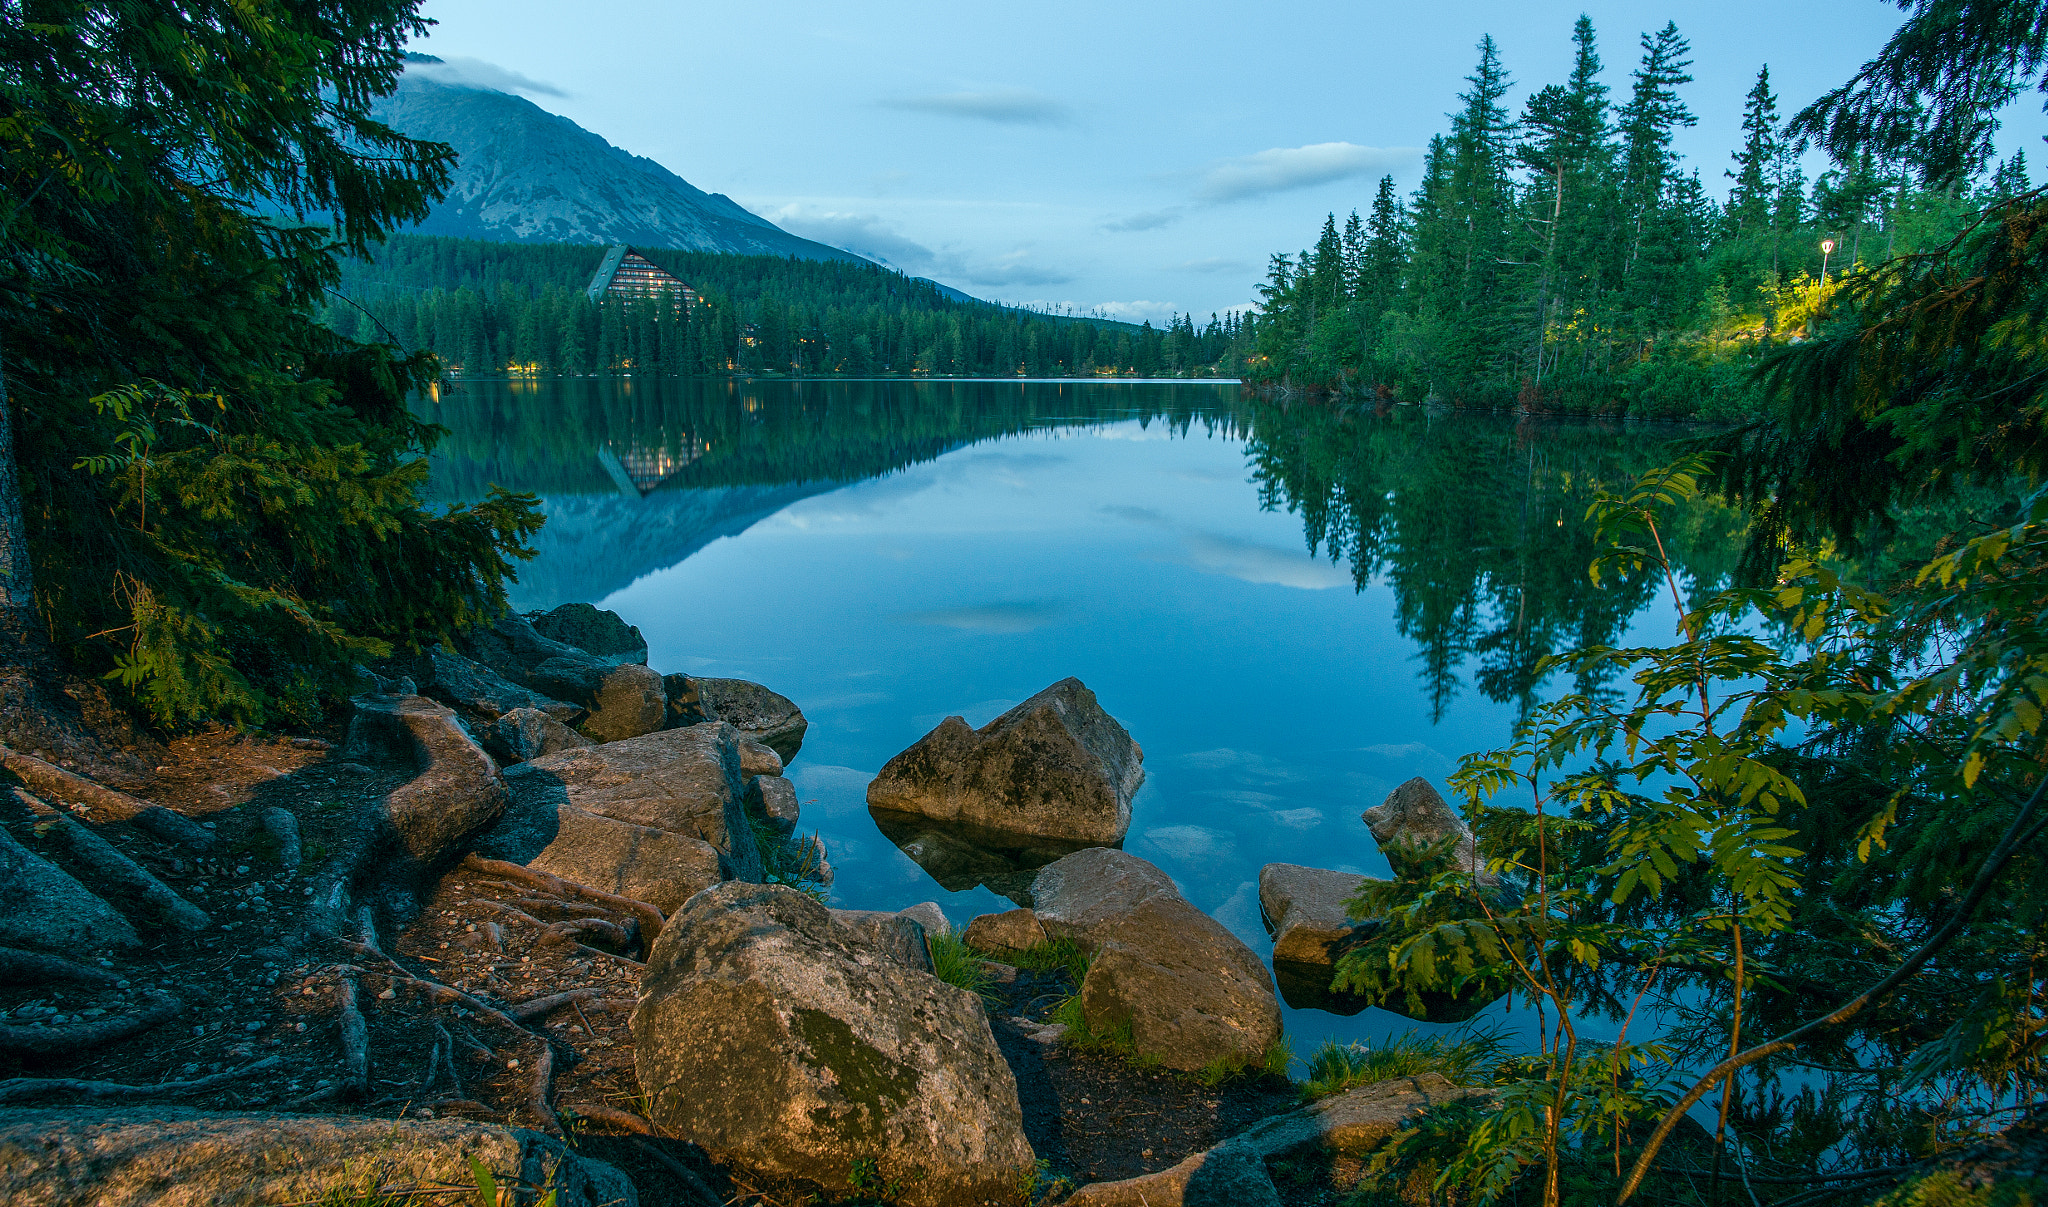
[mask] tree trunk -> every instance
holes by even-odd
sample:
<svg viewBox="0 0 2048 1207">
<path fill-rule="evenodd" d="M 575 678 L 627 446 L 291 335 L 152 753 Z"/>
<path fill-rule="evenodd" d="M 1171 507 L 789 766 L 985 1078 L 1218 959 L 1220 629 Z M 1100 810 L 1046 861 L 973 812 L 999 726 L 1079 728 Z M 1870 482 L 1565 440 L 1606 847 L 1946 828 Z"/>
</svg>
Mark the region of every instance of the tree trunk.
<svg viewBox="0 0 2048 1207">
<path fill-rule="evenodd" d="M 24 650 L 36 648 L 34 587 L 21 502 L 20 477 L 15 450 L 12 414 L 7 393 L 4 366 L 0 366 L 0 636 Z"/>
</svg>

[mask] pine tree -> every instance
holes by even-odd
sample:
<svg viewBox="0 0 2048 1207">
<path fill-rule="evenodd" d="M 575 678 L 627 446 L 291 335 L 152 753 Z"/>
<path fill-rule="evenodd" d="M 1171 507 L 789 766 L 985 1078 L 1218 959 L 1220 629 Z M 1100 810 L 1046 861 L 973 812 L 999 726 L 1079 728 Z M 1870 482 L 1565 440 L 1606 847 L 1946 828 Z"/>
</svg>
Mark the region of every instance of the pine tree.
<svg viewBox="0 0 2048 1207">
<path fill-rule="evenodd" d="M 1727 205 L 1727 220 L 1731 234 L 1758 232 L 1770 226 L 1774 197 L 1770 178 L 1779 158 L 1780 146 L 1776 99 L 1770 85 L 1768 64 L 1760 68 L 1755 84 L 1747 95 L 1743 119 L 1744 145 L 1730 156 L 1737 166 L 1724 174 L 1733 181 Z"/>
</svg>

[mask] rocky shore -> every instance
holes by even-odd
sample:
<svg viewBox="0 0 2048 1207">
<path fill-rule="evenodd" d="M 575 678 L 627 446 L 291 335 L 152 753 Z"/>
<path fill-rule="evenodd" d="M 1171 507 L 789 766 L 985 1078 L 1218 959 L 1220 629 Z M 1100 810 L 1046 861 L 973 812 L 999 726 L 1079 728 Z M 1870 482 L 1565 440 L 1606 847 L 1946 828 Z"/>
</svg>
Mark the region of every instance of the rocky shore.
<svg viewBox="0 0 2048 1207">
<path fill-rule="evenodd" d="M 829 909 L 827 851 L 807 834 L 786 770 L 808 727 L 797 704 L 758 684 L 655 672 L 636 629 L 586 604 L 501 622 L 453 647 L 369 668 L 346 726 L 287 739 L 204 733 L 171 742 L 150 775 L 88 777 L 56 751 L 0 752 L 0 1199 L 12 1204 L 250 1204 L 474 1201 L 486 1177 L 504 1202 L 576 1204 L 881 1201 L 907 1204 L 1317 1202 L 1336 1196 L 1393 1129 L 1465 1091 L 1428 1076 L 1365 1084 L 1307 1106 L 1286 1074 L 1279 999 L 1265 962 L 1121 844 L 1143 768 L 1143 750 L 1077 679 L 1058 682 L 977 731 L 951 717 L 885 767 L 868 791 L 878 823 L 943 852 L 978 851 L 1019 907 L 954 928 L 932 903 L 886 912 Z M 1364 931 L 1344 910 L 1359 878 L 1274 864 L 1259 878 L 1277 965 L 1327 987 L 1330 966 Z M 1375 811 L 1378 840 L 1440 842 L 1462 823 L 1417 780 Z"/>
</svg>

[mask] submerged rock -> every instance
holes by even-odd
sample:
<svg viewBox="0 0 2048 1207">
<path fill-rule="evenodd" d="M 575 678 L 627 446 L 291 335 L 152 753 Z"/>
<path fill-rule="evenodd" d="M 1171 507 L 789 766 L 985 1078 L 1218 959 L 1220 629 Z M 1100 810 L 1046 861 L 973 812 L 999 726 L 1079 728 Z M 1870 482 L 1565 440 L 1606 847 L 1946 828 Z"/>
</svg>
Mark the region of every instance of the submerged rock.
<svg viewBox="0 0 2048 1207">
<path fill-rule="evenodd" d="M 1273 961 L 1327 967 L 1333 966 L 1359 925 L 1348 917 L 1346 902 L 1367 880 L 1366 876 L 1298 865 L 1275 863 L 1261 868 L 1258 884 L 1262 913 L 1269 933 L 1274 939 Z"/>
<path fill-rule="evenodd" d="M 918 742 L 889 761 L 867 788 L 869 808 L 976 826 L 1003 833 L 1093 844 L 1119 844 L 1130 827 L 1131 799 L 1143 778 L 1142 750 L 1078 679 L 1068 678 L 1046 688 L 976 731 L 958 716 L 948 717 Z"/>
<path fill-rule="evenodd" d="M 722 721 L 733 726 L 743 735 L 771 748 L 787 764 L 797 756 L 809 723 L 796 705 L 787 698 L 759 684 L 744 680 L 690 677 L 698 704 L 706 719 Z"/>
<path fill-rule="evenodd" d="M 1040 868 L 1090 845 L 1015 835 L 963 824 L 942 822 L 914 814 L 870 808 L 869 812 L 879 831 L 948 891 L 962 891 L 984 886 L 1020 905 L 1029 905 L 1031 882 Z"/>
<path fill-rule="evenodd" d="M 1223 926 L 1188 903 L 1169 878 L 1154 865 L 1123 852 L 1094 847 L 1059 860 L 1039 872 L 1032 886 L 1033 911 L 1049 938 L 1070 937 L 1095 954 L 1080 989 L 1081 1008 L 1092 1030 L 1113 1031 L 1128 1023 L 1136 1050 L 1178 1070 L 1197 1071 L 1218 1060 L 1260 1061 L 1282 1032 L 1279 1006 L 1264 962 Z"/>
<path fill-rule="evenodd" d="M 636 1190 L 625 1174 L 537 1132 L 466 1121 L 368 1118 L 260 1113 L 211 1114 L 177 1107 L 0 1109 L 0 1199 L 12 1207 L 213 1207 L 224 1204 L 358 1202 L 366 1186 L 389 1192 L 475 1184 L 469 1161 L 476 1159 L 502 1182 L 549 1186 L 559 1207 L 636 1207 Z"/>
<path fill-rule="evenodd" d="M 979 998 L 887 957 L 800 891 L 779 886 L 725 884 L 694 897 L 671 921 L 651 952 L 632 1020 L 637 1074 L 654 1122 L 670 1135 L 703 1147 L 714 1159 L 765 1174 L 804 1179 L 835 1195 L 853 1194 L 868 1178 L 902 1187 L 894 1200 L 915 1207 L 949 1207 L 1008 1200 L 1035 1160 L 1023 1131 L 1015 1081 L 998 1049 Z"/>
<path fill-rule="evenodd" d="M 1426 779 L 1415 777 L 1396 787 L 1381 805 L 1367 810 L 1361 815 L 1382 850 L 1396 843 L 1427 847 L 1450 837 L 1456 839 L 1452 849 L 1458 868 L 1470 870 L 1478 866 L 1473 835 L 1463 820 Z M 1491 882 L 1493 878 L 1481 871 L 1481 882 Z"/>
</svg>

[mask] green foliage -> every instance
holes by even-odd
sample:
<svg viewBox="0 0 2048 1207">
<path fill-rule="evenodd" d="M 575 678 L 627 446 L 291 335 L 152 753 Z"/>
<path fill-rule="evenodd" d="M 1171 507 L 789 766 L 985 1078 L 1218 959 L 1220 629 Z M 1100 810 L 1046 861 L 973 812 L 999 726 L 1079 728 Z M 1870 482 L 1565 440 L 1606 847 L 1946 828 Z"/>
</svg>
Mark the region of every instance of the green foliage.
<svg viewBox="0 0 2048 1207">
<path fill-rule="evenodd" d="M 407 395 L 434 386 L 434 361 L 342 339 L 310 317 L 335 275 L 336 246 L 360 248 L 424 212 L 447 178 L 448 149 L 400 137 L 367 119 L 368 102 L 397 79 L 402 43 L 425 27 L 404 0 L 341 0 L 327 5 L 106 3 L 59 3 L 34 28 L 0 20 L 6 88 L 1 90 L 0 357 L 17 428 L 20 487 L 45 635 L 77 665 L 109 674 L 159 723 L 308 721 L 356 688 L 352 664 L 395 648 L 413 648 L 503 611 L 503 582 L 539 521 L 533 499 L 495 491 L 479 504 L 430 511 L 419 497 L 437 430 L 406 413 Z M 322 211 L 331 228 L 260 217 Z"/>
<path fill-rule="evenodd" d="M 762 818 L 749 815 L 749 823 L 754 833 L 756 845 L 761 854 L 765 883 L 795 888 L 822 904 L 828 904 L 829 890 L 820 879 L 823 859 L 821 842 L 817 834 L 784 834 Z"/>
<path fill-rule="evenodd" d="M 2035 1207 L 2048 1202 L 2048 1179 L 2035 1177 L 2000 1179 L 1990 1184 L 1983 1184 L 1950 1171 L 1941 1171 L 1926 1176 L 1878 1201 L 1877 1207 Z"/>
<path fill-rule="evenodd" d="M 1747 97 L 1729 200 L 1716 205 L 1671 149 L 1675 132 L 1696 122 L 1681 93 L 1691 78 L 1688 44 L 1674 24 L 1644 35 L 1625 103 L 1611 106 L 1591 22 L 1581 16 L 1573 29 L 1573 68 L 1567 80 L 1535 89 L 1517 122 L 1501 107 L 1507 79 L 1498 45 L 1486 37 L 1448 133 L 1430 142 L 1418 190 L 1402 205 L 1385 179 L 1371 208 L 1376 266 L 1365 271 L 1363 224 L 1354 243 L 1339 241 L 1333 214 L 1314 249 L 1274 257 L 1260 307 L 1245 323 L 1246 378 L 1262 384 L 1526 413 L 1749 420 L 1765 413 L 1755 374 L 1765 353 L 1807 336 L 1803 323 L 1776 306 L 1787 283 L 1822 273 L 1822 239 L 1834 238 L 1833 280 L 1943 242 L 1987 202 L 2026 189 L 2023 166 L 2014 162 L 1977 195 L 1957 186 L 1986 168 L 1987 142 L 1972 144 L 1955 176 L 1918 175 L 1903 145 L 1835 141 L 1836 169 L 1809 183 L 1794 152 L 1799 137 L 1782 126 L 1766 68 Z M 1943 9 L 1968 10 L 1961 20 L 2000 35 L 2031 20 L 2011 0 L 1974 0 L 1954 6 L 1926 1 L 1903 34 L 1943 50 Z M 2021 41 L 2031 50 L 2009 58 L 1991 42 L 1969 48 L 1983 83 L 2009 97 L 2003 78 L 2041 69 L 2038 28 Z M 1952 109 L 1977 93 L 1958 83 L 1942 92 Z M 1839 96 L 1821 106 L 1857 130 Z"/>
<path fill-rule="evenodd" d="M 345 264 L 338 299 L 324 311 L 327 323 L 360 339 L 386 339 L 436 353 L 464 376 L 621 372 L 694 375 L 731 373 L 867 376 L 1215 376 L 1220 366 L 1232 373 L 1240 323 L 1235 315 L 1213 316 L 1198 330 L 1192 316 L 1174 315 L 1164 330 L 1094 318 L 1044 314 L 953 298 L 934 285 L 870 264 L 644 249 L 642 254 L 699 290 L 706 304 L 682 311 L 663 301 L 591 303 L 583 290 L 605 249 L 565 245 L 514 245 L 435 237 L 397 236 L 378 248 L 372 258 Z"/>
<path fill-rule="evenodd" d="M 981 957 L 965 941 L 958 929 L 951 928 L 941 931 L 928 932 L 926 938 L 935 976 L 944 982 L 991 999 L 996 996 L 991 988 L 992 978 Z"/>
</svg>

